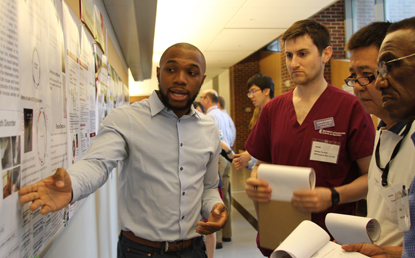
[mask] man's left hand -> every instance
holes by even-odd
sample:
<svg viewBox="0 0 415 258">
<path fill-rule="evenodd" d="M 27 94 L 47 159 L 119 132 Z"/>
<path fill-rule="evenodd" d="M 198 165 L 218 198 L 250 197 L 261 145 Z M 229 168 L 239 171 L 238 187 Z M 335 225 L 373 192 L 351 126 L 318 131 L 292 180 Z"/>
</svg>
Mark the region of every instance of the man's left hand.
<svg viewBox="0 0 415 258">
<path fill-rule="evenodd" d="M 317 187 L 312 190 L 298 190 L 294 191 L 291 201 L 294 207 L 301 211 L 307 212 L 311 212 L 315 213 L 324 211 L 332 206 L 331 191 L 329 188 L 321 187 Z"/>
<path fill-rule="evenodd" d="M 223 203 L 216 203 L 212 209 L 207 222 L 203 222 L 201 221 L 197 223 L 198 227 L 196 227 L 196 232 L 200 234 L 207 235 L 211 234 L 219 230 L 224 227 L 227 221 L 228 215 L 226 208 Z"/>
</svg>

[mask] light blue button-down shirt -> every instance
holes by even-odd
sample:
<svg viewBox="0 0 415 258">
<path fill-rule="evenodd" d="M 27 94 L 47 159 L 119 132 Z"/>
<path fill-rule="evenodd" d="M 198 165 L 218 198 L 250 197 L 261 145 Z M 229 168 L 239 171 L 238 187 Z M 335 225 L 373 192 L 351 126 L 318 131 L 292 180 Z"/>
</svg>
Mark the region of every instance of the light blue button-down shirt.
<svg viewBox="0 0 415 258">
<path fill-rule="evenodd" d="M 222 131 L 224 140 L 225 140 L 228 145 L 231 146 L 232 140 L 232 134 L 228 119 L 224 113 L 216 106 L 218 105 L 215 105 L 211 107 L 206 111 L 206 115 L 213 120 L 217 124 L 218 128 Z"/>
<path fill-rule="evenodd" d="M 68 169 L 73 184 L 73 200 L 76 201 L 89 195 L 105 183 L 111 171 L 120 163 L 122 168 L 119 174 L 118 193 L 119 216 L 121 229 L 131 231 L 139 237 L 154 241 L 172 241 L 192 238 L 198 236 L 195 230 L 197 223 L 203 216 L 208 217 L 214 205 L 222 202 L 218 193 L 218 159 L 220 151 L 220 138 L 217 126 L 211 119 L 196 111 L 192 105 L 190 113 L 179 118 L 164 106 L 154 90 L 149 99 L 134 103 L 130 106 L 124 106 L 114 109 L 104 120 L 100 126 L 99 133 L 92 142 L 86 155 Z"/>
</svg>

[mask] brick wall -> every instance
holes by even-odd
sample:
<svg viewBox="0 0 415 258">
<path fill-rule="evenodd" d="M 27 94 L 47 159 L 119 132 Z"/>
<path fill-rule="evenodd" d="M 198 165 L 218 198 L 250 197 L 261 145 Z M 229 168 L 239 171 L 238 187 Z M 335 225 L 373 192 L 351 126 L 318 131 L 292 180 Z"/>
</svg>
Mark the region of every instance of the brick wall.
<svg viewBox="0 0 415 258">
<path fill-rule="evenodd" d="M 259 63 L 260 57 L 260 52 L 258 51 L 230 68 L 230 84 L 231 92 L 230 90 L 231 101 L 231 116 L 235 124 L 237 131 L 237 135 L 234 147 L 235 153 L 244 148 L 244 144 L 250 132 L 248 125 L 251 119 L 254 108 L 253 104 L 247 96 L 248 91 L 246 85 L 248 79 L 254 75 L 259 73 L 260 69 Z M 251 112 L 246 112 L 246 108 L 251 108 Z"/>
<path fill-rule="evenodd" d="M 260 56 L 259 51 L 230 68 L 230 76 L 231 98 L 232 111 L 231 115 L 235 123 L 237 131 L 237 136 L 234 148 L 237 152 L 240 149 L 244 149 L 244 143 L 249 135 L 248 125 L 253 113 L 245 111 L 245 107 L 251 107 L 252 112 L 254 107 L 251 102 L 246 96 L 247 92 L 246 85 L 247 80 L 253 75 L 254 75 L 260 72 L 259 63 Z M 333 54 L 332 58 L 339 59 L 345 59 L 345 54 L 344 50 L 345 44 L 345 32 L 344 21 L 345 17 L 344 12 L 344 0 L 340 0 L 310 18 L 322 23 L 327 26 L 331 34 L 331 44 L 333 48 Z M 281 62 L 281 84 L 283 93 L 287 92 L 295 87 L 294 83 L 292 82 L 286 66 L 284 55 L 282 55 Z M 331 74 L 330 63 L 328 63 L 325 69 L 324 76 L 328 83 L 331 83 Z M 287 79 L 291 84 L 289 88 L 285 87 L 285 82 Z M 281 52 L 284 53 L 285 51 L 283 42 L 281 42 Z"/>
</svg>

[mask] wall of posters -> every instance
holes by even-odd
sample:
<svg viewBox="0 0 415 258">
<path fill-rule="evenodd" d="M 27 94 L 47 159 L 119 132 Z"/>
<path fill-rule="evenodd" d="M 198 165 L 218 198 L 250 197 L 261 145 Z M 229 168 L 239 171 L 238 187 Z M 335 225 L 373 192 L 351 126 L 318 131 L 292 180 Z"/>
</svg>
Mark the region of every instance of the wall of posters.
<svg viewBox="0 0 415 258">
<path fill-rule="evenodd" d="M 109 81 L 106 56 L 96 47 L 96 42 L 85 27 L 63 0 L 36 1 L 14 0 L 1 0 L 0 5 L 0 170 L 2 178 L 2 189 L 0 199 L 0 257 L 37 257 L 51 240 L 80 206 L 80 202 L 63 210 L 43 216 L 39 210 L 31 211 L 28 205 L 20 205 L 18 191 L 22 187 L 54 174 L 58 167 L 66 168 L 84 156 L 97 131 L 97 126 L 112 109 L 120 105 L 120 93 L 124 86 L 112 67 Z M 114 220 L 116 179 L 112 176 L 109 183 L 101 192 L 109 202 L 110 208 L 100 205 L 100 212 L 111 209 L 111 220 Z M 105 38 L 101 32 L 101 45 L 105 45 Z M 103 246 L 108 249 L 106 242 L 101 241 Z M 100 204 L 105 201 L 98 198 Z M 104 218 L 103 223 L 109 224 Z M 87 257 L 83 254 L 77 257 Z M 113 224 L 110 229 L 114 231 Z"/>
</svg>

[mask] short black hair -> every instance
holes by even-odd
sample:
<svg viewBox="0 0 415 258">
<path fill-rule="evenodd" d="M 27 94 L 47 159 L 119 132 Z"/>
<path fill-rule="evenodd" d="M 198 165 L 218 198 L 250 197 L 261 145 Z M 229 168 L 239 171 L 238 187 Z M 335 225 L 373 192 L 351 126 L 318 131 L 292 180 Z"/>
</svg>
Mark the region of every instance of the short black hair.
<svg viewBox="0 0 415 258">
<path fill-rule="evenodd" d="M 182 43 L 177 43 L 167 48 L 163 53 L 160 59 L 160 63 L 164 56 L 168 51 L 169 50 L 173 48 L 181 48 L 187 50 L 195 51 L 199 53 L 201 55 L 203 63 L 203 68 L 202 66 L 203 72 L 203 74 L 206 70 L 206 60 L 204 55 L 200 49 L 193 45 L 189 43 L 181 42 Z"/>
<path fill-rule="evenodd" d="M 352 35 L 348 42 L 346 46 L 346 50 L 349 51 L 359 48 L 364 47 L 376 46 L 379 50 L 382 42 L 385 37 L 388 30 L 392 23 L 390 22 L 374 22 L 362 28 Z"/>
<path fill-rule="evenodd" d="M 274 96 L 274 83 L 271 77 L 262 74 L 258 74 L 253 76 L 248 80 L 247 85 L 247 87 L 248 91 L 251 87 L 251 86 L 255 84 L 257 86 L 263 91 L 264 89 L 269 88 L 270 90 L 270 98 L 272 99 Z"/>
</svg>

